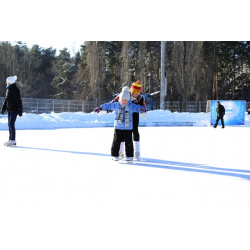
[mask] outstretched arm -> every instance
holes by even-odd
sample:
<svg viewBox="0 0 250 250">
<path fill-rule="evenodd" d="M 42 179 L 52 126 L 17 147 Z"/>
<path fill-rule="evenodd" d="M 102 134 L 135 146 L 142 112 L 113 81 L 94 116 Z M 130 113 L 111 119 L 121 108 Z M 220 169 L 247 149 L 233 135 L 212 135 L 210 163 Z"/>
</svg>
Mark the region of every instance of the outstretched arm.
<svg viewBox="0 0 250 250">
<path fill-rule="evenodd" d="M 104 110 L 115 110 L 116 106 L 120 104 L 117 102 L 113 103 L 106 103 L 100 106 L 101 109 Z"/>
<path fill-rule="evenodd" d="M 146 111 L 146 107 L 142 106 L 139 106 L 135 104 L 133 104 L 132 108 L 133 106 L 133 112 L 141 113 L 145 113 Z"/>
</svg>

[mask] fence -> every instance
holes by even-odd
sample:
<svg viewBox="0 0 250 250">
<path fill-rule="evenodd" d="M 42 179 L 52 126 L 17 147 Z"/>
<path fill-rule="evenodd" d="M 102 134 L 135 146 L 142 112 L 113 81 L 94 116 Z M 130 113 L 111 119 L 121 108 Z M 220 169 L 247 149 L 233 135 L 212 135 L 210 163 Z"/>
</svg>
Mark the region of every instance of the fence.
<svg viewBox="0 0 250 250">
<path fill-rule="evenodd" d="M 69 112 L 83 112 L 88 113 L 93 111 L 93 109 L 97 107 L 96 102 L 92 101 L 69 100 L 51 99 L 44 99 L 26 98 L 22 98 L 23 110 L 23 112 L 30 113 L 37 113 L 35 114 L 47 113 L 56 112 L 54 113 Z M 4 98 L 0 96 L 0 102 L 2 106 L 4 99 Z"/>
<path fill-rule="evenodd" d="M 44 113 L 49 113 L 53 112 L 57 113 L 66 112 L 81 112 L 90 113 L 98 106 L 102 103 L 108 102 L 106 101 L 99 103 L 92 101 L 71 100 L 49 99 L 22 98 L 23 108 L 23 112 L 39 114 Z M 188 101 L 187 104 L 187 112 L 206 112 L 206 102 L 200 102 L 199 101 L 197 105 L 196 102 Z M 171 102 L 166 100 L 165 105 L 165 109 L 169 110 L 173 112 L 177 111 L 178 113 L 180 110 L 180 105 L 179 101 L 175 101 Z M 159 108 L 159 103 L 155 100 L 150 98 L 146 98 L 146 102 L 147 110 L 154 110 Z M 0 97 L 0 105 L 2 106 L 3 100 L 4 102 L 4 97 Z M 246 109 L 250 108 L 250 102 L 246 102 Z M 183 107 L 182 110 L 183 112 Z"/>
<path fill-rule="evenodd" d="M 200 100 L 197 104 L 195 101 L 187 101 L 187 108 L 186 112 L 194 113 L 199 112 L 206 112 L 206 102 L 201 102 Z M 165 109 L 169 110 L 173 112 L 180 112 L 180 103 L 179 101 L 175 101 L 171 102 L 172 101 L 166 101 L 165 104 Z M 184 109 L 184 103 L 182 103 L 182 113 Z"/>
</svg>

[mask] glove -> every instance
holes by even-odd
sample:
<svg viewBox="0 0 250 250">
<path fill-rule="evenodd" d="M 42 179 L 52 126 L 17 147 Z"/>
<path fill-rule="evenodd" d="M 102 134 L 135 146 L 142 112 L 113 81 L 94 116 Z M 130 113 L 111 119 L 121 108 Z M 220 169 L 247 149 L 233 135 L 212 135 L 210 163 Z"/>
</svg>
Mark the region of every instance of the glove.
<svg viewBox="0 0 250 250">
<path fill-rule="evenodd" d="M 22 110 L 19 109 L 18 112 L 19 117 L 23 116 L 22 115 Z"/>
<path fill-rule="evenodd" d="M 99 107 L 98 107 L 94 109 L 94 113 L 95 112 L 99 113 L 102 109 Z"/>
<path fill-rule="evenodd" d="M 6 111 L 2 110 L 1 112 L 4 116 L 4 112 Z"/>
<path fill-rule="evenodd" d="M 146 112 L 146 107 L 141 107 L 140 110 L 140 112 Z"/>
<path fill-rule="evenodd" d="M 107 114 L 107 111 L 106 110 L 102 110 L 97 114 L 100 116 L 104 114 Z"/>
<path fill-rule="evenodd" d="M 141 113 L 142 118 L 145 119 L 147 115 L 146 111 L 145 113 Z"/>
</svg>

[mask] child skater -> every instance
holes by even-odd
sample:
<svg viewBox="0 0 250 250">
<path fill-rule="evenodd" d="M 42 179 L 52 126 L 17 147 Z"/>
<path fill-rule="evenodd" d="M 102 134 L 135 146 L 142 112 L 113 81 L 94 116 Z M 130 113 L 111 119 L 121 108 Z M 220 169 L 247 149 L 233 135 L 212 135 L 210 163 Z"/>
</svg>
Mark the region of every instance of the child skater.
<svg viewBox="0 0 250 250">
<path fill-rule="evenodd" d="M 130 92 L 130 97 L 133 103 L 137 105 L 144 106 L 146 109 L 145 99 L 143 95 L 141 93 L 141 84 L 142 84 L 140 80 L 138 80 L 131 85 Z M 138 128 L 139 126 L 139 113 L 133 113 L 133 131 L 132 129 L 134 145 L 135 153 L 135 157 L 138 161 L 140 158 L 140 137 Z M 124 155 L 125 142 L 123 141 L 121 141 L 120 149 L 119 154 L 119 158 L 121 158 L 122 159 Z M 119 95 L 111 102 L 115 102 L 119 101 L 120 97 Z M 147 113 L 142 113 L 142 116 L 145 116 L 146 114 Z"/>
<path fill-rule="evenodd" d="M 115 121 L 114 125 L 115 129 L 111 151 L 112 160 L 117 161 L 119 160 L 119 155 L 120 145 L 123 140 L 125 142 L 126 160 L 130 163 L 133 159 L 134 155 L 134 151 L 132 138 L 133 120 L 133 113 L 135 112 L 139 113 L 140 112 L 146 112 L 146 108 L 144 106 L 140 106 L 132 103 L 130 98 L 129 87 L 125 86 L 120 94 L 119 102 L 106 103 L 95 109 L 94 111 L 98 113 L 102 110 L 115 110 Z"/>
</svg>

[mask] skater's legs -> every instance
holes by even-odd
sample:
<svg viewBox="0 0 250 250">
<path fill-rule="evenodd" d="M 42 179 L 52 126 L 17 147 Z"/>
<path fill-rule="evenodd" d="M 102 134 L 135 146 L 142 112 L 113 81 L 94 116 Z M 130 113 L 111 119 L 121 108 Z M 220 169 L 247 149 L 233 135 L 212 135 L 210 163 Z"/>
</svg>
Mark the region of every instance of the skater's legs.
<svg viewBox="0 0 250 250">
<path fill-rule="evenodd" d="M 15 140 L 16 133 L 15 128 L 15 124 L 18 112 L 17 110 L 11 110 L 13 111 L 8 111 L 8 118 L 9 134 L 9 140 Z"/>
<path fill-rule="evenodd" d="M 222 128 L 224 128 L 224 120 L 222 116 L 221 119 Z"/>
<path fill-rule="evenodd" d="M 132 130 L 123 130 L 124 133 L 125 143 L 126 156 L 129 157 L 133 157 L 134 155 L 134 151 L 132 137 Z"/>
<path fill-rule="evenodd" d="M 133 141 L 138 141 L 140 140 L 139 129 L 138 131 L 139 121 L 139 113 L 133 113 L 133 131 L 132 129 L 133 133 Z"/>
<path fill-rule="evenodd" d="M 121 130 L 115 129 L 113 139 L 111 150 L 111 156 L 115 156 L 117 157 L 119 156 L 120 144 L 122 140 L 124 140 L 123 130 Z"/>
<path fill-rule="evenodd" d="M 217 116 L 216 122 L 214 126 L 216 128 L 218 124 L 220 118 L 221 117 Z"/>
</svg>

